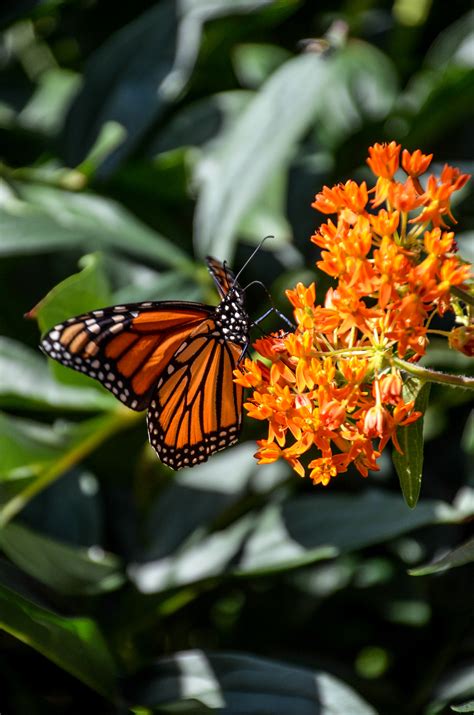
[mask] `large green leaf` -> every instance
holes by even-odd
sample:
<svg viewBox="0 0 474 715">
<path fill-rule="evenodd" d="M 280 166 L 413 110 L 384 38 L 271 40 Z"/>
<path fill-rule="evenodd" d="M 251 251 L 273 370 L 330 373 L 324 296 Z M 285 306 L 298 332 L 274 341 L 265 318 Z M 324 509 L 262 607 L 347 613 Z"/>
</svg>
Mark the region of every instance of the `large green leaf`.
<svg viewBox="0 0 474 715">
<path fill-rule="evenodd" d="M 68 409 L 80 411 L 113 410 L 117 408 L 117 400 L 110 394 L 101 389 L 94 387 L 92 380 L 90 387 L 61 384 L 54 379 L 48 368 L 46 360 L 41 354 L 13 340 L 6 338 L 0 338 L 0 406 L 7 407 L 38 409 Z"/>
<path fill-rule="evenodd" d="M 13 496 L 4 503 L 0 512 L 0 524 L 4 524 L 11 520 L 34 496 L 51 484 L 63 474 L 74 467 L 110 437 L 117 432 L 127 427 L 129 423 L 141 418 L 141 414 L 119 407 L 115 412 L 107 413 L 79 423 L 59 428 L 62 435 L 61 451 L 42 464 L 36 466 L 36 474 L 26 485 L 18 484 Z M 18 434 L 11 434 L 6 446 L 11 450 L 21 446 L 19 442 Z M 26 454 L 26 469 L 32 467 L 29 463 L 31 456 Z M 10 454 L 10 459 L 15 465 L 15 456 Z M 18 456 L 16 462 L 19 470 Z"/>
<path fill-rule="evenodd" d="M 202 256 L 208 253 L 223 258 L 231 257 L 236 230 L 244 216 L 258 201 L 260 195 L 275 172 L 286 165 L 294 152 L 295 145 L 312 123 L 318 106 L 321 89 L 327 79 L 329 64 L 319 57 L 307 55 L 295 58 L 287 62 L 274 72 L 218 144 L 214 152 L 207 154 L 197 169 L 197 181 L 200 188 L 195 221 L 195 239 L 196 251 Z"/>
<path fill-rule="evenodd" d="M 0 562 L 0 628 L 6 631 L 19 640 L 37 650 L 61 668 L 104 696 L 114 700 L 117 692 L 116 668 L 107 645 L 95 621 L 86 617 L 67 617 L 59 614 L 37 600 L 31 591 L 18 586 L 19 579 L 16 572 L 7 564 Z"/>
<path fill-rule="evenodd" d="M 111 304 L 112 300 L 109 282 L 103 268 L 103 258 L 101 254 L 90 254 L 83 257 L 80 261 L 81 271 L 67 278 L 53 288 L 49 292 L 31 312 L 31 317 L 35 317 L 42 333 L 69 318 L 91 310 L 98 309 Z M 59 381 L 74 385 L 91 386 L 91 379 L 76 371 L 66 368 L 52 359 L 50 365 L 54 375 Z"/>
<path fill-rule="evenodd" d="M 16 188 L 21 200 L 6 196 L 0 209 L 0 255 L 10 255 L 82 248 L 88 251 L 110 248 L 162 263 L 171 267 L 189 268 L 191 262 L 179 247 L 141 222 L 115 201 L 100 196 L 87 193 L 75 193 L 37 184 L 17 183 Z"/>
<path fill-rule="evenodd" d="M 290 53 L 285 49 L 277 45 L 264 44 L 260 43 L 249 43 L 239 45 L 234 52 L 233 59 L 236 74 L 242 86 L 255 89 L 261 86 L 276 69 L 291 57 Z"/>
<path fill-rule="evenodd" d="M 381 491 L 369 490 L 358 496 L 329 494 L 325 495 L 304 495 L 280 504 L 270 504 L 263 512 L 256 529 L 247 542 L 236 570 L 240 574 L 260 573 L 297 567 L 319 559 L 353 551 L 378 543 L 384 542 L 423 526 L 460 521 L 466 519 L 466 513 L 457 510 L 442 502 L 424 501 L 415 512 L 407 510 L 402 499 L 397 495 Z"/>
<path fill-rule="evenodd" d="M 64 443 L 64 436 L 49 425 L 11 416 L 0 412 L 0 482 L 19 477 L 28 477 L 38 473 L 61 453 Z"/>
<path fill-rule="evenodd" d="M 79 263 L 81 270 L 77 273 L 70 276 L 54 287 L 34 309 L 34 316 L 38 321 L 41 333 L 73 316 L 109 305 L 111 300 L 111 291 L 109 282 L 103 268 L 103 257 L 99 253 L 83 256 Z"/>
<path fill-rule="evenodd" d="M 287 570 L 387 541 L 415 529 L 432 524 L 461 522 L 469 514 L 464 510 L 457 510 L 442 502 L 425 501 L 415 512 L 407 511 L 401 498 L 396 495 L 377 491 L 370 491 L 356 497 L 329 494 L 322 496 L 305 495 L 282 503 L 270 504 L 260 513 L 252 511 L 229 526 L 211 532 L 199 524 L 199 518 L 204 526 L 216 509 L 216 504 L 225 505 L 222 496 L 217 501 L 215 493 L 199 493 L 197 482 L 196 489 L 188 493 L 183 489 L 171 492 L 169 500 L 165 492 L 162 504 L 153 510 L 150 517 L 156 525 L 157 540 L 141 558 L 141 562 L 130 564 L 129 575 L 139 590 L 145 593 L 154 593 L 222 574 L 241 576 L 259 575 L 270 572 Z"/>
<path fill-rule="evenodd" d="M 71 108 L 66 127 L 64 142 L 67 163 L 72 166 L 82 161 L 97 138 L 104 123 L 111 120 L 120 123 L 126 130 L 127 140 L 109 156 L 102 168 L 102 174 L 110 172 L 127 156 L 150 125 L 159 118 L 168 106 L 180 97 L 193 69 L 199 49 L 203 24 L 211 18 L 231 13 L 252 12 L 272 4 L 275 0 L 237 0 L 231 4 L 224 0 L 180 0 L 163 0 L 113 35 L 91 58 L 86 69 L 84 85 Z"/>
<path fill-rule="evenodd" d="M 224 715 L 261 715 L 267 713 L 274 715 L 375 715 L 375 710 L 342 681 L 327 673 L 315 671 L 255 656 L 232 653 L 212 653 L 196 650 L 182 652 L 160 659 L 130 681 L 126 689 L 127 700 L 132 704 L 151 708 L 158 713 L 176 712 L 194 714 L 216 711 Z"/>
<path fill-rule="evenodd" d="M 18 523 L 11 523 L 0 530 L 0 546 L 8 557 L 25 572 L 51 588 L 61 593 L 79 595 L 92 595 L 116 589 L 123 583 L 124 579 L 119 558 L 106 552 L 98 546 L 86 548 L 73 547 L 44 536 Z"/>
<path fill-rule="evenodd" d="M 322 88 L 317 115 L 316 134 L 322 146 L 335 150 L 345 141 L 366 126 L 384 119 L 393 108 L 397 95 L 397 85 L 396 68 L 386 55 L 374 46 L 359 40 L 355 39 L 349 41 L 346 46 L 336 53 L 329 67 L 327 81 Z"/>
</svg>

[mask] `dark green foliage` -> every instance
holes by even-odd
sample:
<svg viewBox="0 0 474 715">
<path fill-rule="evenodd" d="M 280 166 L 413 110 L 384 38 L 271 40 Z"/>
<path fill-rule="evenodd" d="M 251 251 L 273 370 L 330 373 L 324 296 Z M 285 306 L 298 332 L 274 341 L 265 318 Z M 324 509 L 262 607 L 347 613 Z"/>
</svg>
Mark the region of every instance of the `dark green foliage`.
<svg viewBox="0 0 474 715">
<path fill-rule="evenodd" d="M 473 15 L 468 2 L 312 2 L 308 0 L 198 0 L 125 3 L 25 0 L 0 7 L 0 410 L 0 713 L 7 715 L 202 713 L 297 715 L 430 715 L 474 711 L 473 544 L 469 528 L 474 511 L 473 440 L 467 432 L 468 393 L 433 389 L 424 423 L 424 463 L 421 451 L 421 421 L 398 435 L 406 456 L 395 459 L 404 494 L 408 509 L 388 457 L 366 481 L 350 473 L 324 489 L 310 486 L 280 464 L 259 468 L 253 459 L 254 439 L 264 436 L 258 423 L 246 424 L 242 443 L 192 470 L 173 473 L 158 462 L 146 442 L 144 417 L 126 410 L 96 382 L 47 361 L 38 351 L 39 332 L 74 314 L 116 303 L 161 299 L 217 300 L 201 258 L 210 252 L 239 268 L 264 235 L 275 234 L 247 267 L 241 283 L 263 280 L 279 308 L 289 314 L 283 289 L 316 278 L 319 299 L 329 284 L 313 267 L 318 254 L 308 239 L 321 219 L 309 206 L 322 185 L 368 175 L 364 160 L 370 143 L 394 139 L 472 173 Z M 324 34 L 336 18 L 348 23 L 349 37 L 324 55 L 301 51 L 301 39 Z M 460 252 L 471 259 L 474 222 L 467 186 L 456 212 Z M 432 368 L 465 372 L 468 361 L 442 347 L 432 350 Z M 265 294 L 256 286 L 248 291 L 249 312 L 255 318 L 269 307 Z M 282 326 L 270 317 L 267 330 Z"/>
</svg>

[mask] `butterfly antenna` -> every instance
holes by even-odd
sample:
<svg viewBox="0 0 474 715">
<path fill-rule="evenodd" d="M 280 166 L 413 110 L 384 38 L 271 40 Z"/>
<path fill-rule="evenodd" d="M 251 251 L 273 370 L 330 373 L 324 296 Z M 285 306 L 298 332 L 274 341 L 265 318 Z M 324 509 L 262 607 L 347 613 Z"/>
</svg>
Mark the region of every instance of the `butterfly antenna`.
<svg viewBox="0 0 474 715">
<path fill-rule="evenodd" d="M 254 280 L 242 289 L 245 291 L 250 287 L 254 285 L 258 285 L 262 287 L 265 292 L 270 303 L 272 307 L 261 316 L 251 323 L 256 326 L 272 313 L 275 313 L 281 319 L 293 330 L 295 329 L 295 325 L 282 313 L 277 309 L 275 305 L 272 297 L 265 284 L 258 280 Z"/>
<path fill-rule="evenodd" d="M 236 275 L 234 279 L 234 283 L 236 283 L 239 277 L 244 270 L 251 261 L 256 254 L 261 248 L 265 241 L 270 238 L 276 238 L 272 235 L 267 235 L 262 239 L 245 262 Z"/>
</svg>

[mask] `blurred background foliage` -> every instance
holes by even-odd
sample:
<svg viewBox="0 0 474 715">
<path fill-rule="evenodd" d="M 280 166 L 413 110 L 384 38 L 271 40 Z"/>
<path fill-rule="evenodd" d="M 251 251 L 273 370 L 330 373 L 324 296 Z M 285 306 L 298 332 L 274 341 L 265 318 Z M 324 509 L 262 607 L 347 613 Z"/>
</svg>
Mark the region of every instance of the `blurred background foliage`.
<svg viewBox="0 0 474 715">
<path fill-rule="evenodd" d="M 408 149 L 434 153 L 437 168 L 447 161 L 473 173 L 474 21 L 470 2 L 417 0 L 322 2 L 307 0 L 167 0 L 112 4 L 95 0 L 15 0 L 0 7 L 0 409 L 0 709 L 3 714 L 200 712 L 342 715 L 421 713 L 474 712 L 473 573 L 469 523 L 474 512 L 473 440 L 465 392 L 434 390 L 425 425 L 426 447 L 422 498 L 414 511 L 405 507 L 389 459 L 367 481 L 349 474 L 324 490 L 311 487 L 279 464 L 258 469 L 252 457 L 260 426 L 247 423 L 241 444 L 195 469 L 173 473 L 158 462 L 146 443 L 144 417 L 125 410 L 92 380 L 47 362 L 38 350 L 39 326 L 21 317 L 35 305 L 40 331 L 72 315 L 109 304 L 152 299 L 217 300 L 201 259 L 209 252 L 240 267 L 263 235 L 274 234 L 245 270 L 245 281 L 264 280 L 280 309 L 289 313 L 282 291 L 299 280 L 314 280 L 316 251 L 308 239 L 320 220 L 309 205 L 323 184 L 366 177 L 365 156 L 370 143 L 397 139 Z M 472 259 L 474 220 L 469 185 L 456 209 L 460 252 Z M 466 371 L 465 361 L 434 344 L 429 363 L 441 369 Z M 249 312 L 256 318 L 269 304 L 256 287 L 248 293 Z M 305 41 L 325 35 L 332 48 L 321 57 L 318 43 Z M 326 278 L 317 275 L 319 296 L 327 286 Z"/>
</svg>

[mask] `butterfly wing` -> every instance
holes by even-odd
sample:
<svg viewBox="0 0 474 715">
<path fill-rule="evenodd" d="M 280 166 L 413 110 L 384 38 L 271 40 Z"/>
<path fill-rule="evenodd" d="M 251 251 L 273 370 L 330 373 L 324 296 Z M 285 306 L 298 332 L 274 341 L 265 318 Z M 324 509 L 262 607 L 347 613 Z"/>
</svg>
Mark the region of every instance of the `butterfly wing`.
<svg viewBox="0 0 474 715">
<path fill-rule="evenodd" d="M 210 256 L 206 256 L 206 263 L 209 271 L 215 283 L 221 299 L 224 298 L 235 285 L 235 278 L 233 273 L 225 264 Z"/>
<path fill-rule="evenodd" d="M 199 303 L 168 301 L 117 306 L 94 311 L 68 320 L 52 328 L 42 339 L 41 348 L 48 355 L 63 364 L 98 380 L 127 406 L 135 410 L 142 410 L 147 408 L 156 385 L 163 371 L 190 333 L 212 314 L 213 308 Z"/>
<path fill-rule="evenodd" d="M 242 346 L 223 339 L 217 327 L 213 316 L 194 329 L 170 361 L 165 373 L 160 377 L 147 414 L 149 438 L 161 461 L 174 469 L 195 465 L 208 459 L 210 455 L 235 443 L 238 439 L 242 422 L 243 389 L 233 382 L 233 372 L 242 354 Z"/>
</svg>

